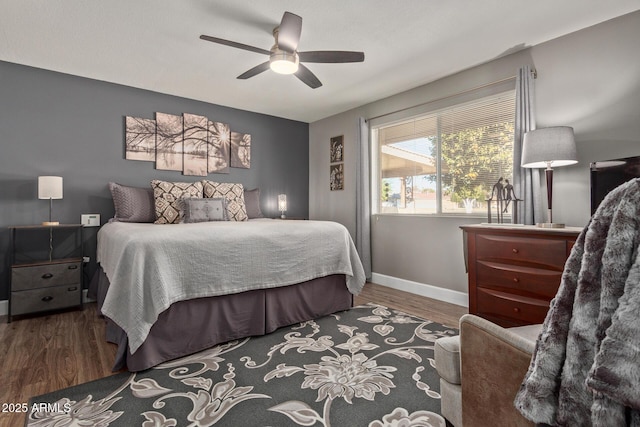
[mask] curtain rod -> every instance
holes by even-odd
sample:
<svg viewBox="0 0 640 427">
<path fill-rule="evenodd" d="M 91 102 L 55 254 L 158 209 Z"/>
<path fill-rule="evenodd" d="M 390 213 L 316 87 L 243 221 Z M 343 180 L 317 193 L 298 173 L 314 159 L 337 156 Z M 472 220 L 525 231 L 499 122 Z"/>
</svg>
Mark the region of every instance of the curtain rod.
<svg viewBox="0 0 640 427">
<path fill-rule="evenodd" d="M 379 115 L 365 119 L 365 122 L 369 122 L 369 121 L 387 116 L 419 107 L 451 98 L 466 94 L 471 92 L 502 83 L 511 80 L 516 79 L 516 76 L 513 76 L 506 78 L 479 86 L 439 98 L 415 105 L 397 110 Z M 537 72 L 534 68 L 531 72 L 534 79 L 537 78 Z"/>
</svg>

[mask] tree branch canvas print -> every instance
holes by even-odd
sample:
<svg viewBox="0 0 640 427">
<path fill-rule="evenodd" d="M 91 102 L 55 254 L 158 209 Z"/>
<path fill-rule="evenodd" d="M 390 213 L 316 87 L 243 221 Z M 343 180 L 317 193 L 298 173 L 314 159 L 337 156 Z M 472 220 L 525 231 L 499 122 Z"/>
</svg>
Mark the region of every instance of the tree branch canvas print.
<svg viewBox="0 0 640 427">
<path fill-rule="evenodd" d="M 156 124 L 155 120 L 142 118 L 132 117 L 127 116 L 125 119 L 126 134 L 125 143 L 125 158 L 129 160 L 150 161 L 155 161 L 156 157 Z"/>
<path fill-rule="evenodd" d="M 231 132 L 231 167 L 242 168 L 250 168 L 251 135 L 235 132 Z"/>
<path fill-rule="evenodd" d="M 132 160 L 155 161 L 155 168 L 159 170 L 181 171 L 183 175 L 194 176 L 206 176 L 210 173 L 229 173 L 229 167 L 249 169 L 251 161 L 251 134 L 232 132 L 228 124 L 215 121 L 201 115 L 185 113 L 181 116 L 156 112 L 156 120 L 125 116 L 125 159 Z"/>
<path fill-rule="evenodd" d="M 156 113 L 157 132 L 156 139 L 156 169 L 166 170 L 183 171 L 183 117 L 162 113 Z"/>
<path fill-rule="evenodd" d="M 183 132 L 184 155 L 183 160 L 183 175 L 198 176 L 206 176 L 208 173 L 207 165 L 208 155 L 208 121 L 207 117 L 184 113 L 183 118 L 184 127 Z"/>
<path fill-rule="evenodd" d="M 229 125 L 218 122 L 210 121 L 208 123 L 208 173 L 229 173 L 230 143 L 231 134 Z"/>
</svg>

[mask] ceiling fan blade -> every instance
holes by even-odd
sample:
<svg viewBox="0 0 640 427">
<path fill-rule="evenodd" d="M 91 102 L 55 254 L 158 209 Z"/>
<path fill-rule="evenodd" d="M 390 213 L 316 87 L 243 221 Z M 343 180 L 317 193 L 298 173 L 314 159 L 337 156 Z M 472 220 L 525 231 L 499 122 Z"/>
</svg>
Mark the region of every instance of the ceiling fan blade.
<svg viewBox="0 0 640 427">
<path fill-rule="evenodd" d="M 227 40 L 205 35 L 201 35 L 200 39 L 220 44 L 241 49 L 267 55 L 270 55 L 270 51 L 252 46 L 240 43 Z"/>
<path fill-rule="evenodd" d="M 248 79 L 269 69 L 270 65 L 269 61 L 266 62 L 258 65 L 249 70 L 237 77 L 237 79 Z"/>
<path fill-rule="evenodd" d="M 306 67 L 302 64 L 299 64 L 298 70 L 295 74 L 296 78 L 297 77 L 303 82 L 313 89 L 315 89 L 322 86 L 322 84 L 316 76 Z"/>
<path fill-rule="evenodd" d="M 282 18 L 278 31 L 278 47 L 283 50 L 293 53 L 297 48 L 300 39 L 302 27 L 302 18 L 299 16 L 289 12 L 285 12 Z"/>
<path fill-rule="evenodd" d="M 339 63 L 364 62 L 364 52 L 342 51 L 308 51 L 306 52 L 298 52 L 300 62 L 325 63 Z"/>
</svg>

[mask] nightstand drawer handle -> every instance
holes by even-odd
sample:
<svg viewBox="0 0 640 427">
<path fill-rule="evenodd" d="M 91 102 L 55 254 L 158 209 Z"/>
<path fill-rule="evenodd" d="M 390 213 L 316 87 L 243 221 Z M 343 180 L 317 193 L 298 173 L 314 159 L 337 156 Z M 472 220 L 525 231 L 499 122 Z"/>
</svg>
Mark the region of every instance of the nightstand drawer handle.
<svg viewBox="0 0 640 427">
<path fill-rule="evenodd" d="M 78 268 L 78 266 L 76 265 L 71 265 L 67 267 L 69 268 L 67 269 L 73 270 Z"/>
<path fill-rule="evenodd" d="M 54 299 L 53 298 L 52 296 L 45 296 L 47 297 L 43 297 L 42 300 L 44 302 L 48 302 Z"/>
<path fill-rule="evenodd" d="M 516 254 L 520 251 L 516 248 L 515 248 L 511 251 Z"/>
<path fill-rule="evenodd" d="M 42 279 L 49 279 L 53 277 L 53 274 L 49 273 L 48 273 L 41 275 Z"/>
<path fill-rule="evenodd" d="M 518 283 L 519 282 L 519 278 L 515 277 L 513 278 L 513 282 Z"/>
<path fill-rule="evenodd" d="M 520 311 L 521 310 L 517 307 L 516 307 L 512 310 L 516 313 L 519 313 Z"/>
<path fill-rule="evenodd" d="M 76 291 L 78 288 L 76 286 L 68 288 L 68 290 L 69 292 Z"/>
</svg>

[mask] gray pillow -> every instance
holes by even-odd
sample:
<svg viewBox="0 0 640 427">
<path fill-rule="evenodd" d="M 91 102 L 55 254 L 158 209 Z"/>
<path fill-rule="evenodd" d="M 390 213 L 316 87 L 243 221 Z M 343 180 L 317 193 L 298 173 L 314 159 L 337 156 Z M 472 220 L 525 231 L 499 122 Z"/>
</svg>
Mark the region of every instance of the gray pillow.
<svg viewBox="0 0 640 427">
<path fill-rule="evenodd" d="M 150 187 L 147 188 L 127 186 L 112 182 L 110 182 L 109 187 L 115 207 L 115 214 L 112 221 L 147 223 L 151 223 L 155 221 L 155 210 L 153 189 Z"/>
<path fill-rule="evenodd" d="M 264 216 L 261 211 L 260 204 L 260 189 L 254 189 L 252 190 L 244 190 L 244 196 L 247 215 L 249 219 L 258 218 L 263 218 Z"/>
<path fill-rule="evenodd" d="M 227 200 L 223 197 L 218 198 L 207 198 L 203 199 L 199 198 L 182 198 L 183 216 L 183 223 L 193 223 L 213 221 L 228 221 L 227 212 Z"/>
</svg>

